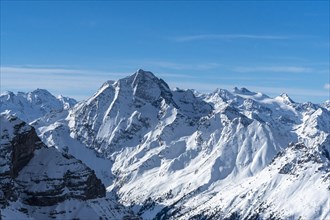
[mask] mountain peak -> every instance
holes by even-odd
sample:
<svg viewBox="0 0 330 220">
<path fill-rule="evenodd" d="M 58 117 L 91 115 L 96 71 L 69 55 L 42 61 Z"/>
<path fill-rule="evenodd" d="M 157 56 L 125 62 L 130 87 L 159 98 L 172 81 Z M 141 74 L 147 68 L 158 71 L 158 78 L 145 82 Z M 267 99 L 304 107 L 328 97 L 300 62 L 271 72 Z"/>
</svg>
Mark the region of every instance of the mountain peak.
<svg viewBox="0 0 330 220">
<path fill-rule="evenodd" d="M 287 95 L 289 94 L 283 93 L 278 97 L 281 98 L 285 103 L 290 104 L 296 103 Z"/>
<path fill-rule="evenodd" d="M 159 77 L 158 79 L 152 72 L 143 70 L 144 69 L 138 69 L 135 73 L 129 76 L 119 80 L 120 81 L 126 81 L 131 84 L 132 88 L 133 87 L 142 82 L 155 82 L 159 81 Z"/>
<path fill-rule="evenodd" d="M 233 93 L 245 95 L 254 95 L 257 93 L 251 92 L 251 91 L 244 87 L 240 88 L 240 89 L 236 87 L 234 87 L 233 92 Z"/>
<path fill-rule="evenodd" d="M 36 89 L 30 93 L 34 94 L 43 94 L 52 95 L 48 90 L 44 89 L 43 89 L 38 88 Z"/>
<path fill-rule="evenodd" d="M 131 76 L 125 79 L 128 79 L 128 83 L 130 83 L 131 87 L 133 90 L 133 95 L 147 100 L 156 100 L 161 94 L 168 93 L 170 90 L 168 85 L 161 79 L 155 76 L 152 72 L 139 69 Z"/>
<path fill-rule="evenodd" d="M 140 76 L 152 78 L 157 78 L 152 72 L 143 70 L 144 69 L 139 69 L 132 75 L 136 76 Z"/>
</svg>

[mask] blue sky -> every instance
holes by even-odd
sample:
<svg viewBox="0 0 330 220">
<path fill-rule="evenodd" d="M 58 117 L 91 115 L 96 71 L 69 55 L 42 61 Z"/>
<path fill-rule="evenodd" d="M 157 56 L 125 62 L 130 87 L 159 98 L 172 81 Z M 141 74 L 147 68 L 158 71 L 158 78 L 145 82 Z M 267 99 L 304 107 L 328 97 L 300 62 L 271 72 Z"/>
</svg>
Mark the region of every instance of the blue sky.
<svg viewBox="0 0 330 220">
<path fill-rule="evenodd" d="M 329 1 L 268 1 L 264 2 L 252 1 L 217 2 L 211 1 L 154 2 L 144 1 L 139 2 L 129 1 L 125 2 L 93 1 L 1 1 L 1 92 L 6 90 L 17 91 L 31 91 L 37 88 L 44 88 L 54 93 L 73 97 L 79 100 L 89 97 L 99 88 L 104 81 L 111 79 L 118 79 L 131 74 L 140 68 L 151 71 L 169 83 L 170 87 L 193 88 L 203 92 L 210 92 L 218 88 L 224 88 L 230 90 L 234 87 L 243 87 L 272 96 L 276 96 L 282 93 L 288 93 L 290 97 L 299 102 L 310 101 L 319 103 L 329 99 Z"/>
</svg>

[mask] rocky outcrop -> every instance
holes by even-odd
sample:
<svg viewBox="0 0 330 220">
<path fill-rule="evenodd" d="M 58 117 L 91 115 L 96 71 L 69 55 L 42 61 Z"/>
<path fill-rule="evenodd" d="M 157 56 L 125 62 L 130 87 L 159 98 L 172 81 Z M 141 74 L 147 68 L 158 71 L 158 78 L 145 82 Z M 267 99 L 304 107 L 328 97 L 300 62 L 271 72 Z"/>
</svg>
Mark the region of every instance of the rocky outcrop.
<svg viewBox="0 0 330 220">
<path fill-rule="evenodd" d="M 28 163 L 32 158 L 35 150 L 42 147 L 43 145 L 36 133 L 33 127 L 30 130 L 23 132 L 16 136 L 14 136 L 13 140 L 10 141 L 12 148 L 12 163 L 11 176 L 15 178 L 23 167 L 28 164 Z M 18 124 L 14 127 L 18 132 L 19 133 L 20 128 L 27 126 L 25 122 L 21 122 L 23 123 Z"/>
<path fill-rule="evenodd" d="M 45 148 L 36 151 L 34 156 L 28 165 L 24 167 L 21 173 L 16 180 L 19 185 L 24 189 L 22 192 L 21 197 L 26 204 L 38 206 L 51 206 L 69 199 L 74 199 L 87 200 L 105 196 L 105 189 L 102 183 L 95 175 L 94 171 L 88 168 L 79 161 L 72 157 L 64 154 L 60 154 L 57 150 L 52 148 L 46 149 Z M 40 172 L 33 172 L 33 170 L 37 170 Z"/>
<path fill-rule="evenodd" d="M 28 163 L 33 156 L 33 153 L 36 148 L 39 148 L 41 143 L 33 128 L 29 126 L 24 122 L 19 120 L 15 117 L 11 116 L 1 116 L 1 130 L 0 173 L 0 178 L 1 182 L 0 189 L 0 203 L 3 205 L 7 204 L 7 201 L 11 201 L 17 199 L 14 187 L 14 180 L 17 176 L 19 171 Z M 14 135 L 19 134 L 21 135 Z"/>
<path fill-rule="evenodd" d="M 3 207 L 10 201 L 14 201 L 19 198 L 24 203 L 33 206 L 49 206 L 54 205 L 69 199 L 87 200 L 105 196 L 105 187 L 97 177 L 94 172 L 80 161 L 70 155 L 58 152 L 55 148 L 49 148 L 43 144 L 32 127 L 15 117 L 6 115 L 1 115 L 1 149 L 0 156 L 1 160 L 0 169 L 0 178 L 1 182 L 0 193 L 1 198 L 0 201 Z"/>
</svg>

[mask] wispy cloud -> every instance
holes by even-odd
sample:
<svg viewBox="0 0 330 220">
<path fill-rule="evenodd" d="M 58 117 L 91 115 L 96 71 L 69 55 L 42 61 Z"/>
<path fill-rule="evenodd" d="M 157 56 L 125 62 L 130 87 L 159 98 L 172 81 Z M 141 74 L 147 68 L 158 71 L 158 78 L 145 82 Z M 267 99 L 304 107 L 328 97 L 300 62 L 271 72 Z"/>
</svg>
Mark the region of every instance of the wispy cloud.
<svg viewBox="0 0 330 220">
<path fill-rule="evenodd" d="M 235 87 L 234 85 L 228 84 L 211 83 L 201 82 L 191 81 L 187 81 L 181 82 L 169 80 L 168 83 L 171 88 L 190 89 L 194 89 L 200 92 L 204 92 L 206 93 L 215 91 L 218 88 L 231 89 Z"/>
<path fill-rule="evenodd" d="M 251 72 L 270 72 L 281 73 L 279 72 L 288 73 L 304 73 L 313 72 L 313 69 L 308 67 L 298 66 L 257 66 L 253 67 L 234 67 L 232 70 L 236 72 L 242 72 L 240 73 Z"/>
<path fill-rule="evenodd" d="M 93 94 L 106 80 L 115 80 L 131 74 L 131 73 L 104 72 L 96 70 L 86 70 L 66 68 L 53 68 L 39 67 L 41 68 L 33 67 L 4 66 L 0 67 L 1 77 L 1 92 L 8 90 L 15 92 L 20 91 L 31 91 L 37 88 L 44 88 L 50 91 L 56 95 L 60 94 L 78 99 L 86 98 Z"/>
<path fill-rule="evenodd" d="M 221 66 L 221 64 L 213 62 L 197 63 L 181 63 L 169 61 L 141 61 L 140 63 L 144 64 L 143 65 L 143 66 L 147 66 L 150 68 L 160 68 L 176 70 L 207 70 L 216 68 L 220 66 Z"/>
<path fill-rule="evenodd" d="M 292 36 L 280 35 L 264 35 L 244 34 L 202 34 L 200 35 L 195 35 L 179 36 L 174 38 L 175 41 L 182 42 L 192 41 L 203 40 L 233 40 L 237 39 L 264 40 L 285 40 L 293 38 Z"/>
<path fill-rule="evenodd" d="M 189 79 L 198 79 L 199 77 L 197 76 L 185 74 L 169 73 L 160 72 L 158 73 L 157 74 L 158 77 L 170 78 L 174 78 Z"/>
<path fill-rule="evenodd" d="M 328 83 L 324 85 L 324 89 L 330 90 L 330 84 Z"/>
<path fill-rule="evenodd" d="M 86 71 L 81 70 L 70 69 L 56 68 L 39 68 L 33 67 L 35 68 L 27 67 L 0 67 L 1 73 L 6 74 L 16 73 L 17 74 L 19 73 L 24 74 L 28 74 L 32 73 L 35 74 L 59 74 L 59 73 L 63 74 L 67 74 L 82 73 Z"/>
<path fill-rule="evenodd" d="M 95 75 L 95 74 L 107 76 L 115 76 L 115 77 L 128 75 L 126 74 L 128 73 L 112 73 L 104 71 L 83 69 L 67 68 L 59 68 L 53 67 L 39 66 L 41 67 L 35 66 L 32 67 L 28 66 L 2 66 L 1 68 L 0 66 L 0 70 L 2 74 L 45 74 L 62 75 L 64 74 L 68 76 L 71 75 L 75 75 L 79 74 L 79 76 L 82 75 Z"/>
</svg>

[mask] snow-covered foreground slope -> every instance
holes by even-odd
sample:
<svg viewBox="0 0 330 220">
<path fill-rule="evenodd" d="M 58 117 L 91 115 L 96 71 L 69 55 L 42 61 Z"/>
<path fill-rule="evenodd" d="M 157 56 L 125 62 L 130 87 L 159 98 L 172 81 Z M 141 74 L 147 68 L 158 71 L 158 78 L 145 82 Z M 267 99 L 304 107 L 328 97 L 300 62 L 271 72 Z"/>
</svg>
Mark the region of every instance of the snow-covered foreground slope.
<svg viewBox="0 0 330 220">
<path fill-rule="evenodd" d="M 300 143 L 291 145 L 285 150 L 281 151 L 267 167 L 257 174 L 248 178 L 236 179 L 229 179 L 212 186 L 204 193 L 195 192 L 188 201 L 180 201 L 173 206 L 162 210 L 157 216 L 166 216 L 172 219 L 280 219 L 329 219 L 330 212 L 329 205 L 329 195 L 330 171 L 329 160 L 319 150 L 311 149 Z"/>
<path fill-rule="evenodd" d="M 131 214 L 117 203 L 105 198 L 105 188 L 101 181 L 95 175 L 94 171 L 89 168 L 84 164 L 70 155 L 60 152 L 54 148 L 48 148 L 42 143 L 33 128 L 14 116 L 2 114 L 0 118 L 1 125 L 0 166 L 0 197 L 1 215 L 3 219 L 48 219 L 52 218 L 65 219 L 77 218 L 92 219 L 97 216 L 111 218 L 119 218 Z"/>
<path fill-rule="evenodd" d="M 149 72 L 139 70 L 131 76 L 117 81 L 108 81 L 90 98 L 77 104 L 67 111 L 55 112 L 39 118 L 30 124 L 36 128 L 39 135 L 44 142 L 62 152 L 66 152 L 81 160 L 94 171 L 106 186 L 108 198 L 116 199 L 123 205 L 130 206 L 135 213 L 145 219 L 226 219 L 266 219 L 270 218 L 279 219 L 293 218 L 314 219 L 330 219 L 329 188 L 330 117 L 328 101 L 321 105 L 309 103 L 295 103 L 285 93 L 273 99 L 261 93 L 254 93 L 244 88 L 240 89 L 236 88 L 231 92 L 219 89 L 210 94 L 198 94 L 190 90 L 171 90 L 166 83 Z"/>
</svg>

